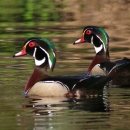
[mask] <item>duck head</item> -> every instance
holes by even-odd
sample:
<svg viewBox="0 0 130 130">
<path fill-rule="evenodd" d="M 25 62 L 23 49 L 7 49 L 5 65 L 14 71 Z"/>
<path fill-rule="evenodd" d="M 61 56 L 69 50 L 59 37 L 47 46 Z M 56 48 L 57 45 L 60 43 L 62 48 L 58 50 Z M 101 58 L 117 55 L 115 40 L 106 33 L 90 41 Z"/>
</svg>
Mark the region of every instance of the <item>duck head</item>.
<svg viewBox="0 0 130 130">
<path fill-rule="evenodd" d="M 86 42 L 90 43 L 94 46 L 96 54 L 96 55 L 92 61 L 92 62 L 89 67 L 87 71 L 87 74 L 91 74 L 89 73 L 93 71 L 91 70 L 94 70 L 95 65 L 97 65 L 101 63 L 101 62 L 105 62 L 110 60 L 109 51 L 109 38 L 105 30 L 102 28 L 95 26 L 88 26 L 83 29 L 82 37 L 78 40 L 77 40 L 72 44 L 78 44 Z M 100 73 L 100 66 L 98 70 L 97 68 L 95 69 L 99 72 L 97 73 Z"/>
<path fill-rule="evenodd" d="M 30 38 L 26 40 L 21 51 L 15 54 L 13 57 L 18 57 L 23 56 L 27 54 L 28 54 L 34 57 L 35 63 L 36 66 L 34 70 L 25 87 L 24 91 L 24 95 L 27 95 L 28 92 L 35 83 L 43 79 L 50 77 L 46 72 L 48 66 L 49 64 L 49 68 L 53 71 L 54 67 L 55 67 L 56 59 L 56 51 L 54 45 L 49 41 L 45 39 L 41 38 Z"/>
<path fill-rule="evenodd" d="M 77 40 L 72 44 L 78 44 L 86 42 L 93 44 L 95 49 L 96 54 L 103 53 L 105 53 L 107 61 L 108 59 L 109 61 L 109 38 L 105 30 L 102 28 L 95 26 L 88 26 L 83 29 L 82 37 L 78 40 Z"/>
<path fill-rule="evenodd" d="M 18 57 L 23 56 L 27 54 L 28 54 L 34 57 L 35 63 L 35 65 L 41 67 L 46 65 L 47 63 L 52 71 L 53 70 L 55 65 L 56 59 L 55 47 L 54 46 L 51 42 L 45 39 L 41 38 L 30 38 L 26 40 L 21 51 L 15 54 L 13 57 Z"/>
</svg>

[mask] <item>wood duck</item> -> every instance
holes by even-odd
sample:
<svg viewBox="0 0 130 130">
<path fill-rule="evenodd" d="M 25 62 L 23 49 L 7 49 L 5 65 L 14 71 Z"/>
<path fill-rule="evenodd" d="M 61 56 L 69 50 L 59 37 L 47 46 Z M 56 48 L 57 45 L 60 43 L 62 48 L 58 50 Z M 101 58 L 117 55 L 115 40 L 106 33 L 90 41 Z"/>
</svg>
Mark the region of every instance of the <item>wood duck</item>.
<svg viewBox="0 0 130 130">
<path fill-rule="evenodd" d="M 130 75 L 130 59 L 126 58 L 113 62 L 110 61 L 109 50 L 109 37 L 105 30 L 102 28 L 95 26 L 88 26 L 83 29 L 83 33 L 81 39 L 75 41 L 74 44 L 78 44 L 86 42 L 90 43 L 94 46 L 96 54 L 96 55 L 93 60 L 88 69 L 87 72 L 88 75 L 93 74 L 99 74 L 113 76 L 126 76 Z"/>
<path fill-rule="evenodd" d="M 47 72 L 47 68 L 49 65 L 49 68 L 53 71 L 56 61 L 56 50 L 54 46 L 54 44 L 47 40 L 42 38 L 37 38 L 33 37 L 26 40 L 21 51 L 15 54 L 13 57 L 17 57 L 22 56 L 28 54 L 34 57 L 35 62 L 35 66 L 36 66 L 34 70 L 25 87 L 24 91 L 24 95 L 27 96 L 32 96 L 51 97 L 64 96 L 68 97 L 81 96 L 86 96 L 84 95 L 89 94 L 90 91 L 96 93 L 100 91 L 101 92 L 102 92 L 104 85 L 108 82 L 106 81 L 111 80 L 108 77 L 104 76 L 85 76 L 87 77 L 81 76 L 50 76 Z"/>
</svg>

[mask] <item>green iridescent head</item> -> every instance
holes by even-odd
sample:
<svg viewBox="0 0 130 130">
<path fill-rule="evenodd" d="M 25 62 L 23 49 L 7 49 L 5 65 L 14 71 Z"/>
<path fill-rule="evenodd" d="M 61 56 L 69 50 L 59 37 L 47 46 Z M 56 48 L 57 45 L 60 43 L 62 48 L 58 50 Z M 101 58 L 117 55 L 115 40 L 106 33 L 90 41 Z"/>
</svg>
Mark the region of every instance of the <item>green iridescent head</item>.
<svg viewBox="0 0 130 130">
<path fill-rule="evenodd" d="M 56 52 L 55 47 L 53 43 L 46 39 L 41 38 L 37 38 L 33 37 L 34 38 L 30 38 L 25 41 L 22 51 L 19 51 L 21 52 L 15 54 L 14 57 L 21 56 L 27 54 L 28 54 L 34 57 L 35 61 L 35 65 L 38 66 L 45 66 L 43 65 L 48 64 L 51 70 L 53 70 L 55 66 L 56 60 Z"/>
<path fill-rule="evenodd" d="M 78 43 L 88 42 L 94 45 L 94 46 L 96 53 L 100 52 L 102 49 L 106 52 L 108 51 L 109 47 L 109 38 L 105 30 L 102 28 L 95 26 L 88 26 L 84 28 L 83 31 L 82 38 L 74 42 L 74 44 L 80 44 Z"/>
</svg>

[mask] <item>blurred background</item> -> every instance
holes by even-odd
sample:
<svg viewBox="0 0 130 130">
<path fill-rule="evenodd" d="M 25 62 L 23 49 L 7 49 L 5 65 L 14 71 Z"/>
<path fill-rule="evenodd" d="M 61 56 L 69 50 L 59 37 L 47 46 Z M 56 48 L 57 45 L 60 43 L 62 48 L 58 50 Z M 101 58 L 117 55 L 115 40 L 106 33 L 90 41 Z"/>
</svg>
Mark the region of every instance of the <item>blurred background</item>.
<svg viewBox="0 0 130 130">
<path fill-rule="evenodd" d="M 25 99 L 23 95 L 23 89 L 34 67 L 34 62 L 32 57 L 27 55 L 28 56 L 13 59 L 12 56 L 21 50 L 25 40 L 30 37 L 43 37 L 53 42 L 57 50 L 57 63 L 54 72 L 48 72 L 52 75 L 79 75 L 85 73 L 95 54 L 95 50 L 91 44 L 87 44 L 73 45 L 73 42 L 81 37 L 83 28 L 89 25 L 93 25 L 103 27 L 107 32 L 110 38 L 110 55 L 112 61 L 126 57 L 130 58 L 130 0 L 70 0 L 0 0 L 0 72 L 0 103 L 1 101 L 0 110 L 0 129 L 5 129 L 9 130 L 22 129 L 28 130 L 33 129 L 37 130 L 46 129 L 54 129 L 59 130 L 68 128 L 78 130 L 89 128 L 92 129 L 114 129 L 126 129 L 129 124 L 130 115 L 128 114 L 130 109 L 130 100 L 129 90 L 112 88 L 107 91 L 110 95 L 108 100 L 101 99 L 87 100 L 87 104 L 83 103 L 79 103 L 76 107 L 69 103 L 69 104 L 60 103 L 58 107 L 54 106 L 53 110 L 65 110 L 48 116 L 46 112 L 50 113 L 50 110 L 44 110 L 38 113 L 38 111 L 31 107 L 27 109 L 23 109 L 22 105 L 31 103 L 29 99 Z M 108 107 L 108 102 L 112 111 L 104 113 L 100 112 L 110 109 Z M 95 110 L 98 113 L 90 113 Z M 71 112 L 66 110 L 71 109 Z M 85 108 L 89 106 L 91 108 Z M 38 115 L 43 114 L 39 117 Z M 97 107 L 95 108 L 95 103 Z"/>
<path fill-rule="evenodd" d="M 9 66 L 9 71 L 12 70 L 14 71 L 13 67 L 18 65 L 19 62 L 22 65 L 16 69 L 27 67 L 27 71 L 29 70 L 33 63 L 26 64 L 26 62 L 34 62 L 31 60 L 21 60 L 13 59 L 11 56 L 15 53 L 21 50 L 23 44 L 26 39 L 30 37 L 43 37 L 50 40 L 55 44 L 57 51 L 57 61 L 56 68 L 53 74 L 57 73 L 61 74 L 60 70 L 67 68 L 66 73 L 68 74 L 72 74 L 72 71 L 77 72 L 86 71 L 86 69 L 95 55 L 95 52 L 92 45 L 90 44 L 73 45 L 73 42 L 81 37 L 82 31 L 84 27 L 90 25 L 94 25 L 102 27 L 106 30 L 110 38 L 110 52 L 111 60 L 119 59 L 125 56 L 129 56 L 130 49 L 129 45 L 130 19 L 130 7 L 129 9 L 130 4 L 129 0 L 113 0 L 115 1 L 101 0 L 100 2 L 96 0 L 91 1 L 87 0 L 81 0 L 80 2 L 76 0 L 68 1 L 70 0 L 46 0 L 42 1 L 32 0 L 21 1 L 13 0 L 12 1 L 6 0 L 1 0 L 0 3 L 0 55 L 3 60 L 1 62 L 1 66 L 4 66 L 3 70 L 6 66 L 6 70 Z M 7 60 L 11 62 L 6 63 Z M 29 69 L 27 66 L 29 65 Z"/>
</svg>

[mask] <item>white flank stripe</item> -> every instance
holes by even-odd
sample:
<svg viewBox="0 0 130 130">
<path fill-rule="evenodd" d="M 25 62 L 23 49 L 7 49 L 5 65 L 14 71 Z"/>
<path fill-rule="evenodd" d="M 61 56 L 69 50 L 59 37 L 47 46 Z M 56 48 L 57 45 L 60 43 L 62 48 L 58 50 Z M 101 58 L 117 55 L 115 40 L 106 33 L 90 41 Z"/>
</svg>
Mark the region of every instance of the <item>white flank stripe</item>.
<svg viewBox="0 0 130 130">
<path fill-rule="evenodd" d="M 109 72 L 108 75 L 117 67 L 118 67 L 117 63 Z"/>
<path fill-rule="evenodd" d="M 70 91 L 68 86 L 59 81 L 41 81 L 39 82 L 50 83 L 55 83 L 55 82 L 62 85 L 62 87 L 68 89 L 66 90 Z"/>
</svg>

